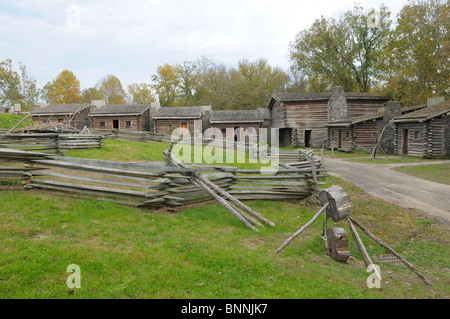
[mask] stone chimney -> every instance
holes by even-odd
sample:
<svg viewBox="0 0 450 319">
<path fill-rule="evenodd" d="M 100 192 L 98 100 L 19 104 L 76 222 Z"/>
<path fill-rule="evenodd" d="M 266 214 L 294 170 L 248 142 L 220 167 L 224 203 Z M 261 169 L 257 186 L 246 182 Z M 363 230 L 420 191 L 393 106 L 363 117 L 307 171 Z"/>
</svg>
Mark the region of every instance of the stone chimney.
<svg viewBox="0 0 450 319">
<path fill-rule="evenodd" d="M 400 103 L 396 101 L 388 101 L 385 106 L 382 124 L 379 129 L 379 133 L 380 135 L 384 127 L 384 131 L 380 141 L 380 145 L 386 153 L 394 153 L 394 141 L 396 133 L 396 128 L 395 124 L 390 121 L 398 116 L 402 115 Z"/>
<path fill-rule="evenodd" d="M 159 109 L 161 106 L 160 107 L 160 102 L 158 101 L 156 102 L 152 102 L 151 104 L 151 108 L 157 110 L 155 109 Z"/>
<path fill-rule="evenodd" d="M 343 87 L 338 86 L 333 88 L 327 107 L 328 115 L 328 122 L 332 121 L 337 120 L 343 119 L 347 117 L 347 102 L 344 91 Z"/>
<path fill-rule="evenodd" d="M 445 97 L 443 96 L 438 96 L 436 97 L 428 98 L 427 101 L 427 106 L 429 106 L 437 104 L 445 101 Z"/>
<path fill-rule="evenodd" d="M 94 109 L 98 109 L 105 105 L 107 103 L 103 100 L 91 100 L 91 105 L 92 105 Z"/>
<path fill-rule="evenodd" d="M 13 109 L 14 107 L 14 114 L 16 115 L 20 115 L 21 113 L 21 105 L 17 103 L 15 103 Z"/>
</svg>

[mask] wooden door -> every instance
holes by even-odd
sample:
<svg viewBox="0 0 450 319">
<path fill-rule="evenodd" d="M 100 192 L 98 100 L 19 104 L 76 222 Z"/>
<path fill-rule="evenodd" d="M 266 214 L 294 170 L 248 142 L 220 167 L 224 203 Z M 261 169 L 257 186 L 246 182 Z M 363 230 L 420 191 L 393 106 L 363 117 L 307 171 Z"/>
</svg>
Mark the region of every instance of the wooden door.
<svg viewBox="0 0 450 319">
<path fill-rule="evenodd" d="M 304 143 L 306 148 L 307 147 L 311 147 L 312 133 L 312 131 L 310 130 L 305 130 Z"/>
<path fill-rule="evenodd" d="M 339 129 L 338 132 L 338 149 L 341 149 L 342 145 L 342 130 Z"/>
<path fill-rule="evenodd" d="M 409 130 L 407 129 L 403 129 L 402 136 L 402 153 L 403 155 L 407 155 L 408 154 L 408 150 L 409 134 Z"/>
</svg>

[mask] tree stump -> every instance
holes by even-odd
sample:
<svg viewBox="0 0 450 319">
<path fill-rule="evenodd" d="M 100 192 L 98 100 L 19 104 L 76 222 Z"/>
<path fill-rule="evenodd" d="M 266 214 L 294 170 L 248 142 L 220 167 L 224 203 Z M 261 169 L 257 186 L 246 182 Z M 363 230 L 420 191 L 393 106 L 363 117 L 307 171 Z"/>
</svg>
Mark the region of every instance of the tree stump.
<svg viewBox="0 0 450 319">
<path fill-rule="evenodd" d="M 328 254 L 335 260 L 341 262 L 346 262 L 350 256 L 350 253 L 348 240 L 349 236 L 347 232 L 342 228 L 328 228 L 326 234 L 327 232 L 327 244 Z"/>
<path fill-rule="evenodd" d="M 322 205 L 328 202 L 329 206 L 327 208 L 326 213 L 335 223 L 350 216 L 351 210 L 351 200 L 348 194 L 344 191 L 342 187 L 334 185 L 324 190 L 319 193 L 319 199 Z"/>
</svg>

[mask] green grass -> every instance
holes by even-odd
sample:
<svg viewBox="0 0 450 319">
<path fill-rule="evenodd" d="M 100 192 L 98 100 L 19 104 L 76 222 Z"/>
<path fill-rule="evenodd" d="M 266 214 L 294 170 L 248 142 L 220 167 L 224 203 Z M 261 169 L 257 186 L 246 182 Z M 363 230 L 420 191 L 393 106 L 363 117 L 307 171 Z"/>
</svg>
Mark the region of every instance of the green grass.
<svg viewBox="0 0 450 319">
<path fill-rule="evenodd" d="M 347 161 L 355 162 L 359 163 L 380 164 L 389 164 L 414 163 L 425 162 L 436 161 L 439 159 L 425 159 L 417 157 L 405 156 L 389 156 L 389 154 L 387 159 L 384 155 L 378 155 L 375 159 L 371 158 L 372 159 L 366 158 L 362 158 L 348 159 Z"/>
<path fill-rule="evenodd" d="M 169 143 L 151 142 L 136 142 L 117 140 L 112 140 L 108 139 L 103 141 L 103 148 L 98 149 L 71 150 L 66 152 L 67 156 L 106 160 L 110 160 L 128 162 L 157 161 L 164 161 L 164 157 L 163 152 L 169 148 Z M 258 162 L 260 161 L 250 160 L 248 152 L 237 151 L 232 162 L 228 164 L 225 151 L 217 156 L 211 152 L 212 158 L 217 157 L 218 161 L 214 162 L 206 159 L 205 153 L 210 154 L 211 150 L 205 147 L 181 145 L 182 144 L 174 144 L 173 153 L 182 161 L 188 163 L 199 163 L 215 165 L 225 165 L 248 169 L 258 169 L 269 164 Z M 199 156 L 194 152 L 200 154 L 198 161 L 195 156 Z M 203 156 L 200 150 L 204 150 Z M 221 159 L 222 163 L 218 163 Z"/>
<path fill-rule="evenodd" d="M 0 113 L 0 129 L 9 129 L 16 125 L 19 121 L 23 119 L 23 116 L 16 115 L 12 114 Z M 29 126 L 31 124 L 31 120 L 27 118 L 19 127 Z"/>
<path fill-rule="evenodd" d="M 403 173 L 435 182 L 450 185 L 450 164 L 435 164 L 433 165 L 411 166 L 407 166 L 395 167 L 394 169 Z"/>
<path fill-rule="evenodd" d="M 427 277 L 434 282 L 434 287 L 427 286 L 406 267 L 380 264 L 383 280 L 381 289 L 370 289 L 366 287 L 367 272 L 354 242 L 350 239 L 350 251 L 354 259 L 345 264 L 339 263 L 323 254 L 323 244 L 321 239 L 322 221 L 317 221 L 279 254 L 272 253 L 286 239 L 308 221 L 319 209 L 318 205 L 293 201 L 289 202 L 255 201 L 247 204 L 277 224 L 275 228 L 265 227 L 258 233 L 249 230 L 221 206 L 213 205 L 194 208 L 173 214 L 158 211 L 153 212 L 93 199 L 80 199 L 34 191 L 4 190 L 0 192 L 0 298 L 187 298 L 198 299 L 221 298 L 348 298 L 361 299 L 394 298 L 450 298 L 450 280 L 448 271 L 450 234 L 448 230 L 412 212 L 373 198 L 352 184 L 330 176 L 327 183 L 342 185 L 352 198 L 354 218 L 399 251 Z M 70 293 L 65 281 L 69 275 L 66 270 L 71 263 L 81 267 L 81 288 Z M 370 255 L 384 253 L 383 249 L 361 234 Z M 348 228 L 342 223 L 337 224 L 342 227 Z"/>
</svg>

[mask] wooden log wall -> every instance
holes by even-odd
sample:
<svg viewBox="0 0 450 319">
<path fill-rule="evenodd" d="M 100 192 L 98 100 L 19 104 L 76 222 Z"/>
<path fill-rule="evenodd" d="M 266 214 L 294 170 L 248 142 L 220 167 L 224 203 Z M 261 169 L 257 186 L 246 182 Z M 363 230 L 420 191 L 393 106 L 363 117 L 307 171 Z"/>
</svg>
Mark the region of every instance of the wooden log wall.
<svg viewBox="0 0 450 319">
<path fill-rule="evenodd" d="M 118 120 L 119 130 L 138 131 L 150 131 L 150 127 L 149 110 L 139 115 L 117 116 L 91 116 L 90 125 L 91 129 L 101 129 L 114 130 L 113 121 Z M 127 122 L 129 122 L 131 126 L 127 126 Z M 101 125 L 103 122 L 104 126 Z"/>
<path fill-rule="evenodd" d="M 376 119 L 378 120 L 360 123 L 353 125 L 353 145 L 354 149 L 360 149 L 368 151 L 372 151 L 376 144 L 378 139 L 379 133 L 379 129 L 382 123 L 381 119 Z"/>
<path fill-rule="evenodd" d="M 446 132 L 446 127 L 449 121 L 447 116 L 443 116 L 441 117 L 435 118 L 428 121 L 427 126 L 427 138 L 425 142 L 425 153 L 427 158 L 441 158 L 445 157 L 446 153 L 446 140 L 450 139 L 450 136 L 445 134 Z"/>
<path fill-rule="evenodd" d="M 399 155 L 407 155 L 417 157 L 422 157 L 426 155 L 426 150 L 425 146 L 428 134 L 427 123 L 398 123 L 397 128 L 397 132 L 395 142 L 396 153 Z M 403 134 L 405 129 L 409 130 L 408 131 L 408 149 L 407 154 L 403 154 Z"/>
<path fill-rule="evenodd" d="M 368 100 L 362 99 L 360 100 L 356 99 L 347 99 L 347 117 L 354 117 L 367 114 L 370 114 L 378 111 L 378 108 L 383 106 L 384 102 L 384 101 L 377 103 L 376 101 L 372 100 Z"/>
<path fill-rule="evenodd" d="M 74 115 L 62 114 L 49 115 L 37 116 L 32 116 L 33 122 L 40 123 L 64 123 L 73 127 L 77 128 L 78 130 L 82 130 L 84 126 L 90 126 L 89 116 L 89 112 L 90 112 L 89 108 L 85 108 L 85 109 L 81 111 Z"/>
</svg>

